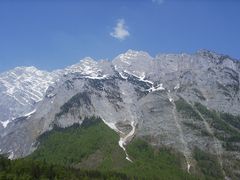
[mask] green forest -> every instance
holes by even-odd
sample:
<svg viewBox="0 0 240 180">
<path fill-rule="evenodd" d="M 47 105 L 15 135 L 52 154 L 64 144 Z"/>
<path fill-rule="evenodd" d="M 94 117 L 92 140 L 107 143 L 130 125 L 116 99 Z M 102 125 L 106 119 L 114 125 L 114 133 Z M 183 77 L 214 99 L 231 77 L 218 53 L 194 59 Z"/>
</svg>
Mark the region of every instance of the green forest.
<svg viewBox="0 0 240 180">
<path fill-rule="evenodd" d="M 127 151 L 130 157 L 133 162 L 126 160 L 124 151 L 118 146 L 119 135 L 103 123 L 101 119 L 97 117 L 85 118 L 81 126 L 77 124 L 67 128 L 62 128 L 54 126 L 53 130 L 45 133 L 38 138 L 39 145 L 36 151 L 30 155 L 22 159 L 13 160 L 9 160 L 5 157 L 1 155 L 0 164 L 0 179 L 8 180 L 15 179 L 74 179 L 167 179 L 199 179 L 192 175 L 187 173 L 183 166 L 183 157 L 181 154 L 165 148 L 158 149 L 151 146 L 142 138 L 135 138 L 127 147 Z M 203 171 L 206 176 L 200 175 L 201 179 L 218 179 L 218 175 L 210 173 L 203 167 Z M 201 151 L 197 151 L 197 155 L 199 162 L 206 165 L 208 161 L 205 156 Z"/>
</svg>

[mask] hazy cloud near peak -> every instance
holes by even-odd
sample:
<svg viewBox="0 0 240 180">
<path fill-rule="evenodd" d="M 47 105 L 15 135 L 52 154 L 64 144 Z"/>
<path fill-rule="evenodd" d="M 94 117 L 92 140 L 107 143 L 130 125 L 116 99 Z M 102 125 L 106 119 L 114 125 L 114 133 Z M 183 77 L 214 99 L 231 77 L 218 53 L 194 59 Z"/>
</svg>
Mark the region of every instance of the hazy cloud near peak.
<svg viewBox="0 0 240 180">
<path fill-rule="evenodd" d="M 119 19 L 117 22 L 116 26 L 114 27 L 114 31 L 110 33 L 111 36 L 119 40 L 125 40 L 129 35 L 130 37 L 130 34 L 127 29 L 127 27 L 125 23 L 125 20 L 123 19 Z"/>
</svg>

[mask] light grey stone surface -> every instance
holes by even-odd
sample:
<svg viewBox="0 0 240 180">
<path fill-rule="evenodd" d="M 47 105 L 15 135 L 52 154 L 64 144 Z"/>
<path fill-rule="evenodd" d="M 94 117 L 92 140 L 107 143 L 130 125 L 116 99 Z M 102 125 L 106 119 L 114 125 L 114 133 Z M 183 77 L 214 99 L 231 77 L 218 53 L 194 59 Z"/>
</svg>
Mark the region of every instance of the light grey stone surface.
<svg viewBox="0 0 240 180">
<path fill-rule="evenodd" d="M 204 136 L 196 130 L 192 129 L 185 125 L 187 123 L 192 123 L 200 129 L 207 130 L 206 124 L 202 121 L 195 121 L 190 118 L 183 117 L 176 109 L 174 102 L 181 97 L 190 103 L 199 102 L 209 108 L 217 111 L 226 112 L 236 115 L 240 115 L 240 97 L 239 84 L 240 62 L 227 56 L 221 55 L 205 50 L 198 51 L 196 54 L 163 54 L 159 55 L 154 58 L 144 52 L 139 52 L 130 50 L 123 54 L 119 55 L 112 61 L 95 61 L 90 58 L 86 58 L 79 63 L 62 70 L 59 70 L 51 74 L 44 74 L 45 77 L 54 81 L 48 88 L 41 101 L 33 106 L 36 110 L 33 114 L 13 120 L 6 128 L 0 127 L 0 148 L 4 153 L 14 152 L 14 158 L 25 156 L 34 150 L 37 137 L 41 134 L 51 129 L 54 124 L 64 127 L 70 126 L 75 123 L 81 123 L 85 116 L 100 116 L 105 122 L 113 125 L 120 131 L 124 133 L 129 133 L 129 128 L 132 121 L 136 127 L 135 136 L 147 138 L 153 146 L 167 146 L 182 152 L 190 162 L 192 157 L 191 152 L 197 147 L 205 151 L 212 153 L 217 153 L 217 144 L 211 136 Z M 0 110 L 4 116 L 11 116 L 6 112 L 13 108 L 18 108 L 18 105 L 11 103 L 14 99 L 8 100 L 2 99 L 0 106 Z M 6 87 L 1 86 L 1 94 L 7 92 Z M 67 111 L 63 110 L 63 106 L 67 107 Z M 224 149 L 219 153 L 225 153 Z M 35 80 L 34 74 L 31 78 Z M 77 103 L 72 99 L 77 99 Z"/>
</svg>

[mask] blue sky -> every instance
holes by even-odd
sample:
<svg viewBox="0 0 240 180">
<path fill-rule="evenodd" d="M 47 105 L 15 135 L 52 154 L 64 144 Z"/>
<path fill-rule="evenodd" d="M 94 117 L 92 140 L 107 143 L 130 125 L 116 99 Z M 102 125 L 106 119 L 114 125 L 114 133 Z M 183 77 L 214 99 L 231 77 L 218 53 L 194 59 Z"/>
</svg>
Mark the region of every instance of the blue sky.
<svg viewBox="0 0 240 180">
<path fill-rule="evenodd" d="M 153 56 L 159 53 L 193 53 L 200 49 L 209 49 L 220 53 L 227 54 L 235 58 L 240 59 L 240 48 L 239 44 L 240 40 L 240 1 L 236 0 L 81 0 L 40 0 L 22 0 L 21 3 L 16 0 L 0 0 L 0 72 L 7 70 L 16 66 L 35 66 L 40 69 L 51 70 L 64 67 L 77 62 L 82 58 L 86 56 L 90 56 L 95 59 L 111 59 L 128 49 L 143 50 L 148 52 Z"/>
</svg>

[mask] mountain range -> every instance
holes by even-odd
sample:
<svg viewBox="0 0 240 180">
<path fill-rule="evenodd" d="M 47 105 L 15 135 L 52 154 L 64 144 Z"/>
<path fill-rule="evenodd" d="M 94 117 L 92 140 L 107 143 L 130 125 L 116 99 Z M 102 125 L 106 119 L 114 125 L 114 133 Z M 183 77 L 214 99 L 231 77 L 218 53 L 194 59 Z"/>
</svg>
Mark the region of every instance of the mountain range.
<svg viewBox="0 0 240 180">
<path fill-rule="evenodd" d="M 135 164 L 137 160 L 133 144 L 138 145 L 140 139 L 148 144 L 142 145 L 140 149 L 148 146 L 154 149 L 165 149 L 179 153 L 181 169 L 188 174 L 198 175 L 204 179 L 204 176 L 217 179 L 240 179 L 240 66 L 240 61 L 227 56 L 206 50 L 200 50 L 194 54 L 160 54 L 152 58 L 148 53 L 141 51 L 128 50 L 127 52 L 119 55 L 111 61 L 103 60 L 96 61 L 89 57 L 84 58 L 78 63 L 65 68 L 50 72 L 38 70 L 34 67 L 18 67 L 14 69 L 0 74 L 0 153 L 5 154 L 11 159 L 46 156 L 41 150 L 43 145 L 51 140 L 41 141 L 41 136 L 48 137 L 46 134 L 54 132 L 59 128 L 66 129 L 79 125 L 78 129 L 87 125 L 86 119 L 93 117 L 99 117 L 101 129 L 108 128 L 114 132 L 118 138 L 118 152 L 122 151 L 124 158 L 121 162 Z M 78 165 L 88 167 L 91 157 L 100 151 L 97 150 L 91 153 L 87 153 L 79 159 Z M 217 174 L 210 172 L 205 167 L 212 167 Z M 90 136 L 98 135 L 99 130 L 95 129 Z M 107 127 L 102 127 L 101 122 Z"/>
</svg>

